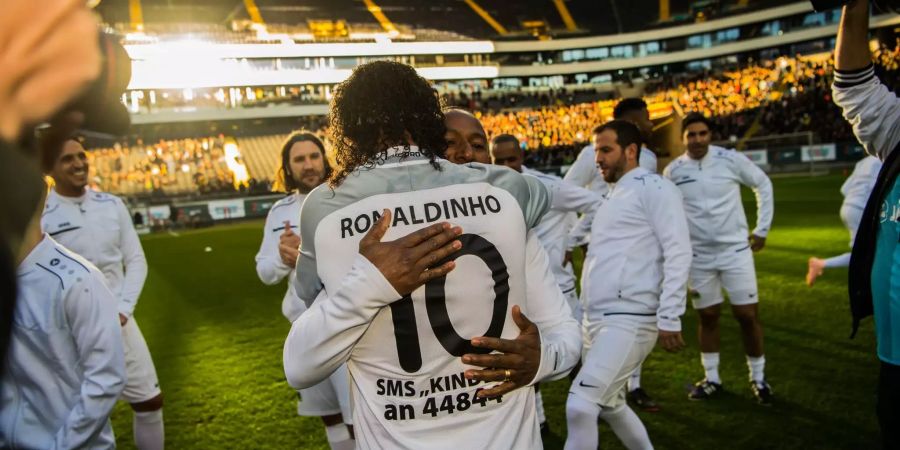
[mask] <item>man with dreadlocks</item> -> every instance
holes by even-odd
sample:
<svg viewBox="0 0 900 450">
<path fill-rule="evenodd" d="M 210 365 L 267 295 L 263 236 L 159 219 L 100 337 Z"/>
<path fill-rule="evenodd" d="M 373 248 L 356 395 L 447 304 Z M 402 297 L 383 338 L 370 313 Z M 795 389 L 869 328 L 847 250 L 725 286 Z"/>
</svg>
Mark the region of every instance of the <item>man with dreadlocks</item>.
<svg viewBox="0 0 900 450">
<path fill-rule="evenodd" d="M 447 147 L 446 130 L 436 91 L 408 65 L 381 61 L 360 66 L 335 92 L 329 118 L 339 169 L 331 176 L 330 187 L 321 186 L 310 193 L 301 210 L 301 249 L 295 285 L 298 296 L 312 306 L 294 322 L 283 351 L 288 382 L 298 389 L 317 383 L 346 360 L 350 375 L 357 448 L 435 448 L 529 449 L 542 447 L 532 391 L 518 388 L 568 373 L 580 355 L 580 331 L 549 268 L 548 259 L 532 229 L 549 207 L 549 194 L 539 181 L 502 168 L 482 165 L 459 166 L 442 159 Z M 452 221 L 457 226 L 443 228 L 454 237 L 445 255 L 400 254 L 395 267 L 375 268 L 365 250 L 384 236 L 400 236 L 442 221 Z M 426 279 L 425 286 L 389 282 L 391 271 L 421 265 L 439 273 Z M 540 267 L 543 277 L 525 277 L 527 266 Z"/>
</svg>

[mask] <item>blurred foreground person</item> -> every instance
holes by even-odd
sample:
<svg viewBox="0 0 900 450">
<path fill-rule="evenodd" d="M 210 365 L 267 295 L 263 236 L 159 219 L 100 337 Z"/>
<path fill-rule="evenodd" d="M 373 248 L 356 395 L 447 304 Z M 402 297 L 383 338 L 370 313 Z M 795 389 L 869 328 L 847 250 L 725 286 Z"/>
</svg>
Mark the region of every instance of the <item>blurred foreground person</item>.
<svg viewBox="0 0 900 450">
<path fill-rule="evenodd" d="M 867 152 L 884 162 L 863 213 L 851 256 L 849 278 L 849 286 L 854 336 L 861 319 L 874 315 L 878 357 L 882 361 L 878 388 L 877 411 L 885 449 L 900 449 L 900 378 L 900 272 L 900 150 L 900 100 L 875 75 L 868 39 L 869 1 L 856 0 L 844 7 L 835 50 L 835 78 L 833 86 L 834 102 L 843 109 L 844 117 L 852 124 L 854 133 Z"/>
<path fill-rule="evenodd" d="M 2 374 L 3 389 L 0 393 L 0 448 L 106 449 L 115 447 L 115 438 L 108 418 L 124 386 L 125 368 L 122 340 L 117 319 L 116 302 L 99 270 L 90 263 L 62 246 L 41 231 L 40 222 L 41 207 L 37 207 L 18 256 L 18 299 L 13 318 L 14 323 L 7 367 Z"/>
</svg>

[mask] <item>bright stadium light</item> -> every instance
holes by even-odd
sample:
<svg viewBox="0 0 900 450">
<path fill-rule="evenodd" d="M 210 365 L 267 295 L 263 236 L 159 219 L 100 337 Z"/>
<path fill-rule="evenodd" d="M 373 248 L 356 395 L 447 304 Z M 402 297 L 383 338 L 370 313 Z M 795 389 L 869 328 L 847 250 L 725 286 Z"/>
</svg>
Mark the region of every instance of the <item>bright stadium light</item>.
<svg viewBox="0 0 900 450">
<path fill-rule="evenodd" d="M 489 41 L 423 42 L 332 43 L 320 43 L 298 44 L 293 43 L 269 44 L 220 44 L 190 39 L 152 44 L 124 45 L 131 58 L 135 60 L 202 58 L 224 59 L 229 58 L 289 58 L 312 57 L 382 56 L 417 55 L 479 54 L 494 53 L 494 43 Z"/>
<path fill-rule="evenodd" d="M 176 63 L 161 60 L 143 61 L 132 61 L 132 78 L 128 88 L 132 90 L 149 89 L 165 89 L 212 88 L 230 86 L 240 86 L 244 87 L 313 84 L 336 84 L 348 78 L 353 71 L 349 69 L 334 69 L 326 67 L 312 68 L 308 70 L 297 69 L 289 70 L 257 70 L 239 61 L 202 59 L 194 60 L 181 59 Z M 425 78 L 436 81 L 472 79 L 488 79 L 498 77 L 499 69 L 495 66 L 458 66 L 456 67 L 438 67 L 418 68 L 417 71 Z"/>
</svg>

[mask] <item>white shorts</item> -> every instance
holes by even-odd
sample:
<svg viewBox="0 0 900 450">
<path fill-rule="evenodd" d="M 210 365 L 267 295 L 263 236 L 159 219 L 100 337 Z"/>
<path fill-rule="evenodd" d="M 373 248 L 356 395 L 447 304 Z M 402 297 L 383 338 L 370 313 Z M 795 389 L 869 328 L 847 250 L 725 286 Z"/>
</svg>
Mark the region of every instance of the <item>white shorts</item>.
<svg viewBox="0 0 900 450">
<path fill-rule="evenodd" d="M 299 390 L 298 415 L 304 416 L 320 417 L 341 414 L 345 424 L 352 425 L 352 414 L 350 402 L 350 381 L 346 364 L 342 364 L 334 373 L 320 383 L 309 388 Z"/>
<path fill-rule="evenodd" d="M 161 391 L 155 367 L 145 340 L 134 317 L 130 317 L 122 328 L 122 332 L 126 371 L 126 382 L 120 398 L 131 404 L 145 402 L 159 395 Z"/>
<path fill-rule="evenodd" d="M 724 299 L 722 291 L 723 287 L 728 293 L 731 305 L 746 305 L 758 303 L 758 290 L 753 255 L 748 243 L 747 245 L 727 248 L 714 252 L 702 252 L 695 249 L 695 253 L 690 272 L 690 286 L 698 295 L 693 298 L 692 302 L 695 309 L 702 309 L 723 303 Z"/>
<path fill-rule="evenodd" d="M 845 226 L 848 230 L 850 234 L 850 247 L 852 248 L 855 241 L 855 237 L 863 216 L 863 209 L 855 206 L 846 205 L 842 205 L 840 212 L 840 216 Z"/>
<path fill-rule="evenodd" d="M 639 367 L 655 346 L 658 332 L 655 322 L 642 322 L 631 319 L 627 316 L 606 316 L 599 325 L 590 345 L 583 351 L 582 367 L 570 388 L 570 392 L 588 401 L 598 404 L 604 408 L 614 409 L 626 403 L 626 382 L 637 367 Z"/>
</svg>

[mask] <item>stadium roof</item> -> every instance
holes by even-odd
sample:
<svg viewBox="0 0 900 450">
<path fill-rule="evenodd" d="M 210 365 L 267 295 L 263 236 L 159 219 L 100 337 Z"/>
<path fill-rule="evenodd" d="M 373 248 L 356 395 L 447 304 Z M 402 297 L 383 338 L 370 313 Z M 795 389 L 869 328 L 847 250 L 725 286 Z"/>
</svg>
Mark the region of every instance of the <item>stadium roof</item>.
<svg viewBox="0 0 900 450">
<path fill-rule="evenodd" d="M 478 39 L 519 39 L 530 36 L 535 28 L 543 28 L 549 36 L 598 35 L 636 31 L 695 20 L 697 12 L 703 11 L 708 18 L 783 4 L 776 0 L 669 0 L 669 19 L 660 21 L 660 0 L 452 0 L 255 0 L 264 23 L 271 24 L 305 26 L 310 20 L 343 21 L 349 24 L 360 24 L 378 27 L 379 22 L 366 3 L 376 5 L 390 21 L 408 27 L 448 31 Z M 144 23 L 150 25 L 173 24 L 215 24 L 224 28 L 234 21 L 251 19 L 242 0 L 140 0 Z M 96 9 L 107 23 L 126 23 L 130 21 L 129 0 L 103 0 Z M 573 19 L 567 24 L 566 15 Z"/>
</svg>

